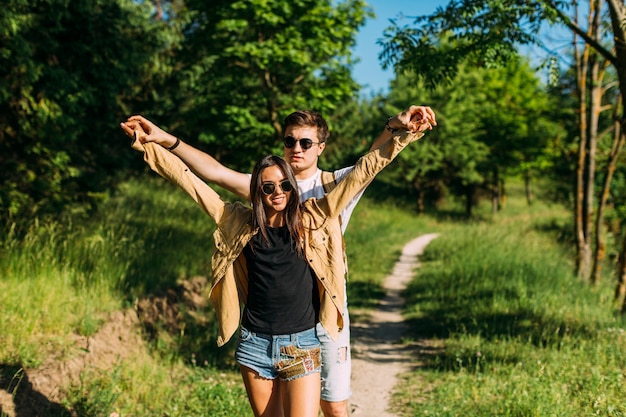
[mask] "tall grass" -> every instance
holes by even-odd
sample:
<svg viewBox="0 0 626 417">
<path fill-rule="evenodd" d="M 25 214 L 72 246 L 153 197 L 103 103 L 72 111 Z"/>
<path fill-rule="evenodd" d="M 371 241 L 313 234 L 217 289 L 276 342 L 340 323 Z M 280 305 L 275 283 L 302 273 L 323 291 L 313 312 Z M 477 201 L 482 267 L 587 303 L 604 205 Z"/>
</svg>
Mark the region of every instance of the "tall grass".
<svg viewBox="0 0 626 417">
<path fill-rule="evenodd" d="M 213 223 L 186 195 L 162 179 L 151 176 L 129 181 L 86 222 L 48 223 L 33 221 L 29 230 L 19 238 L 9 229 L 0 243 L 0 347 L 0 379 L 17 381 L 22 367 L 34 368 L 51 356 L 68 360 L 76 351 L 73 334 L 89 336 L 96 333 L 110 312 L 133 307 L 137 300 L 155 295 L 174 287 L 179 280 L 199 275 L 209 276 Z M 150 415 L 189 416 L 193 415 L 238 416 L 250 415 L 244 388 L 232 360 L 232 346 L 217 350 L 211 311 L 207 311 L 208 323 L 202 326 L 190 321 L 184 324 L 184 333 L 172 334 L 163 331 L 150 340 L 148 356 L 119 361 L 102 371 L 89 370 L 69 388 L 63 408 L 77 412 L 83 417 L 109 415 L 113 410 L 123 415 L 144 416 Z M 426 230 L 424 220 L 393 206 L 379 206 L 364 199 L 354 213 L 347 237 L 351 276 L 349 287 L 351 306 L 362 309 L 371 308 L 382 293 L 383 280 L 395 261 L 404 243 Z"/>
<path fill-rule="evenodd" d="M 76 353 L 74 334 L 90 336 L 96 333 L 110 312 L 132 307 L 137 300 L 173 287 L 179 279 L 209 274 L 212 222 L 181 192 L 165 181 L 151 177 L 127 182 L 89 221 L 77 223 L 40 223 L 34 219 L 29 230 L 19 237 L 9 229 L 0 243 L 0 381 L 20 381 L 20 368 L 35 368 L 48 358 L 69 359 Z M 90 370 L 70 387 L 64 406 L 86 417 L 107 415 L 114 410 L 126 415 L 159 415 L 178 416 L 189 415 L 196 409 L 211 415 L 247 415 L 248 407 L 244 389 L 235 371 L 195 365 L 188 351 L 180 346 L 202 343 L 201 336 L 192 341 L 184 334 L 171 341 L 152 340 L 148 356 L 117 361 L 110 369 Z M 218 351 L 211 334 L 202 337 L 213 340 L 203 349 L 213 352 Z"/>
<path fill-rule="evenodd" d="M 559 242 L 568 222 L 568 215 L 557 207 L 536 206 L 527 208 L 515 203 L 510 211 L 506 210 L 490 222 L 456 224 L 429 245 L 417 276 L 406 292 L 407 301 L 406 316 L 412 325 L 415 339 L 430 340 L 434 347 L 422 367 L 409 375 L 394 399 L 399 415 L 460 416 L 573 416 L 591 415 L 626 416 L 626 337 L 624 321 L 618 317 L 612 298 L 612 283 L 605 277 L 604 284 L 594 288 L 573 276 L 572 250 Z"/>
<path fill-rule="evenodd" d="M 17 240 L 10 231 L 1 243 L 0 272 L 0 302 L 3 312 L 0 316 L 0 362 L 19 362 L 27 366 L 36 366 L 51 351 L 62 352 L 72 332 L 90 336 L 95 330 L 98 313 L 120 307 L 111 290 L 109 271 L 102 268 L 95 258 L 88 255 L 88 251 L 106 251 L 107 240 L 85 239 L 78 249 L 75 244 L 77 239 L 83 239 L 83 232 L 68 226 L 62 227 L 57 224 L 40 225 L 36 220 L 23 239 Z"/>
<path fill-rule="evenodd" d="M 349 306 L 354 319 L 367 312 L 383 294 L 382 285 L 405 243 L 423 233 L 440 232 L 440 236 L 429 245 L 418 274 L 408 290 L 406 316 L 414 328 L 414 339 L 426 338 L 434 343 L 425 366 L 412 373 L 394 398 L 401 415 L 513 415 L 625 415 L 624 325 L 613 312 L 609 285 L 592 288 L 572 277 L 566 213 L 556 207 L 536 205 L 529 209 L 520 198 L 509 198 L 506 210 L 491 221 L 488 206 L 479 209 L 475 223 L 415 215 L 410 210 L 370 201 L 366 195 L 353 214 L 346 236 L 350 274 L 348 285 Z M 9 229 L 0 242 L 0 380 L 19 379 L 21 367 L 35 367 L 52 355 L 70 359 L 75 352 L 73 334 L 95 335 L 109 312 L 133 307 L 138 300 L 174 287 L 179 280 L 201 275 L 209 277 L 212 222 L 184 194 L 160 178 L 132 179 L 87 222 L 44 224 L 33 221 L 30 230 L 18 239 Z M 210 311 L 206 311 L 207 325 L 187 323 L 183 333 L 156 335 L 144 356 L 119 361 L 104 370 L 90 370 L 71 385 L 62 406 L 85 417 L 108 415 L 113 412 L 135 416 L 250 416 L 244 387 L 232 362 L 231 347 L 216 349 Z"/>
</svg>

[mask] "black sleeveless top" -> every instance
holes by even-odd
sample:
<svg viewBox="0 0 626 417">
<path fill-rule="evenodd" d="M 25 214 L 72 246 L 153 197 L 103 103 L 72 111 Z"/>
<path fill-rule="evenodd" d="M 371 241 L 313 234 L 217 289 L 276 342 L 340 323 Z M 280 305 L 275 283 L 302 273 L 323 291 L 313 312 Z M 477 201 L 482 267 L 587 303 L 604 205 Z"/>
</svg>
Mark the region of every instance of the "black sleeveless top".
<svg viewBox="0 0 626 417">
<path fill-rule="evenodd" d="M 287 227 L 267 228 L 269 244 L 264 239 L 260 232 L 250 241 L 243 251 L 247 264 L 249 281 L 248 288 L 248 298 L 243 314 L 242 325 L 251 331 L 264 334 L 277 335 L 296 333 L 313 327 L 317 324 L 320 305 L 318 285 L 313 272 L 304 258 L 298 254 Z"/>
</svg>

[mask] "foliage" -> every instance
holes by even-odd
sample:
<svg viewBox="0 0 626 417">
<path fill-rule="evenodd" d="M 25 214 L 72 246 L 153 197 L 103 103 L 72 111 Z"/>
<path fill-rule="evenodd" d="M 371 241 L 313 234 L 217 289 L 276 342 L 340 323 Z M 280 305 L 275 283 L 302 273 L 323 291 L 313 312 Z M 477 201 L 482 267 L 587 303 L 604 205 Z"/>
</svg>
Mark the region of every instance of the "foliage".
<svg viewBox="0 0 626 417">
<path fill-rule="evenodd" d="M 144 169 L 141 164 L 133 163 L 118 122 L 140 112 L 194 144 L 201 144 L 217 157 L 234 168 L 247 169 L 262 154 L 276 150 L 283 117 L 296 108 L 311 108 L 328 114 L 354 94 L 358 87 L 351 77 L 351 51 L 357 29 L 371 13 L 362 0 L 348 0 L 338 3 L 327 0 L 273 1 L 177 1 L 89 0 L 78 2 L 59 0 L 28 1 L 12 0 L 0 11 L 0 165 L 5 173 L 0 184 L 0 221 L 14 221 L 48 213 L 57 214 L 77 203 L 93 205 L 129 171 Z"/>
<path fill-rule="evenodd" d="M 185 87 L 194 101 L 177 110 L 165 123 L 170 126 L 176 125 L 183 136 L 199 141 L 206 150 L 228 166 L 247 171 L 259 157 L 269 152 L 279 152 L 282 135 L 282 119 L 294 110 L 304 108 L 316 110 L 325 115 L 332 113 L 340 103 L 354 96 L 359 86 L 351 79 L 351 49 L 358 29 L 370 13 L 362 0 L 350 0 L 334 2 L 328 0 L 268 1 L 234 1 L 210 2 L 188 0 L 192 18 L 185 29 L 186 37 L 184 48 L 180 55 L 184 64 Z"/>
<path fill-rule="evenodd" d="M 492 0 L 451 0 L 446 7 L 438 7 L 433 14 L 426 16 L 416 16 L 412 26 L 401 26 L 394 20 L 381 41 L 384 51 L 380 54 L 384 67 L 396 66 L 400 68 L 411 69 L 429 85 L 433 87 L 443 82 L 451 82 L 457 73 L 461 63 L 468 62 L 474 65 L 490 68 L 501 66 L 510 60 L 518 57 L 518 46 L 523 45 L 535 45 L 544 46 L 540 36 L 540 28 L 545 22 L 552 24 L 563 19 L 559 9 L 568 7 L 569 2 L 564 0 L 532 0 L 514 1 Z"/>
<path fill-rule="evenodd" d="M 419 143 L 405 150 L 388 170 L 381 174 L 381 178 L 414 197 L 419 211 L 425 211 L 427 202 L 439 205 L 446 197 L 466 199 L 470 209 L 482 194 L 499 185 L 498 179 L 513 175 L 539 176 L 553 167 L 546 156 L 559 137 L 557 128 L 562 119 L 558 117 L 550 118 L 554 104 L 528 64 L 522 60 L 511 60 L 505 67 L 492 69 L 474 68 L 468 64 L 461 65 L 453 83 L 440 85 L 433 89 L 427 89 L 424 82 L 416 81 L 412 71 L 398 71 L 389 96 L 379 101 L 390 109 L 390 114 L 396 113 L 417 100 L 432 107 L 437 115 L 438 126 Z M 376 114 L 380 105 L 372 101 L 370 113 Z M 369 115 L 362 110 L 358 116 L 367 122 Z M 347 117 L 348 124 L 355 122 Z"/>
<path fill-rule="evenodd" d="M 119 134 L 118 124 L 121 116 L 121 101 L 139 75 L 138 71 L 151 54 L 161 35 L 149 29 L 148 9 L 130 0 L 92 0 L 80 2 L 49 0 L 33 2 L 11 0 L 0 12 L 0 158 L 3 173 L 0 189 L 0 219 L 12 219 L 59 211 L 72 202 L 88 202 L 99 193 L 105 190 L 115 177 L 114 173 L 128 161 L 127 152 L 120 153 L 119 141 L 109 139 Z"/>
<path fill-rule="evenodd" d="M 377 96 L 355 100 L 351 98 L 337 104 L 337 109 L 326 118 L 331 131 L 331 136 L 328 142 L 330 146 L 326 147 L 320 159 L 320 166 L 325 169 L 331 170 L 355 164 L 359 157 L 369 150 L 373 142 L 381 132 L 388 117 L 402 111 L 412 103 L 400 108 L 389 103 L 386 97 Z"/>
</svg>

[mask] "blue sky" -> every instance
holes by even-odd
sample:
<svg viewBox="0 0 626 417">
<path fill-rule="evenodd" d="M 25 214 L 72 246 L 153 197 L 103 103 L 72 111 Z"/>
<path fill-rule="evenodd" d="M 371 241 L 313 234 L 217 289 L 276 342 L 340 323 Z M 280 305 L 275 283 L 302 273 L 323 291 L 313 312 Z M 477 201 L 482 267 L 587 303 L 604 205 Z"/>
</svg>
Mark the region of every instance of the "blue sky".
<svg viewBox="0 0 626 417">
<path fill-rule="evenodd" d="M 401 16 L 414 16 L 430 14 L 439 6 L 444 6 L 448 4 L 449 0 L 367 0 L 368 4 L 372 7 L 376 15 L 376 19 L 368 19 L 365 25 L 360 30 L 357 36 L 357 44 L 353 50 L 354 56 L 360 58 L 360 62 L 354 67 L 353 74 L 355 80 L 364 86 L 362 92 L 365 96 L 371 91 L 376 92 L 387 91 L 389 81 L 393 75 L 391 70 L 383 71 L 378 55 L 381 51 L 381 47 L 375 42 L 382 37 L 383 32 L 389 25 L 389 19 Z M 405 18 L 406 24 L 411 24 L 413 19 Z M 404 24 L 401 20 L 399 24 Z"/>
<path fill-rule="evenodd" d="M 437 7 L 447 5 L 450 0 L 367 0 L 376 15 L 376 19 L 368 19 L 357 35 L 357 44 L 353 50 L 354 56 L 360 58 L 360 62 L 353 68 L 353 78 L 363 86 L 361 94 L 368 97 L 370 92 L 379 93 L 388 91 L 388 84 L 393 75 L 391 70 L 383 71 L 378 56 L 382 48 L 376 43 L 382 36 L 385 29 L 390 26 L 389 19 L 404 16 L 412 16 L 427 15 L 433 13 Z M 544 34 L 544 41 L 548 43 L 550 47 L 562 53 L 572 40 L 568 30 L 562 29 L 547 29 Z M 530 57 L 531 62 L 536 62 L 546 56 L 543 52 L 530 49 L 521 52 Z M 400 25 L 413 24 L 413 19 L 405 18 L 399 21 Z"/>
</svg>

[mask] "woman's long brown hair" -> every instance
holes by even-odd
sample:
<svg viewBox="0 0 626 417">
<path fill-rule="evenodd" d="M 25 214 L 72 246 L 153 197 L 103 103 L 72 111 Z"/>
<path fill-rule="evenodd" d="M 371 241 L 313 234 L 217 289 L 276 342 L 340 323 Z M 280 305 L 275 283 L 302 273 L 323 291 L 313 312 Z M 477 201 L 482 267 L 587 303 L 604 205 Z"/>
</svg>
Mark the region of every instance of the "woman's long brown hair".
<svg viewBox="0 0 626 417">
<path fill-rule="evenodd" d="M 303 243 L 304 233 L 300 207 L 300 202 L 299 193 L 295 176 L 290 166 L 281 157 L 273 155 L 269 155 L 262 158 L 254 167 L 250 184 L 250 197 L 253 209 L 252 224 L 254 228 L 258 227 L 265 241 L 269 241 L 267 233 L 267 218 L 261 188 L 262 185 L 261 174 L 265 168 L 277 165 L 292 185 L 292 191 L 288 194 L 289 198 L 285 209 L 283 213 L 284 219 L 295 246 L 299 254 L 304 254 Z"/>
</svg>

